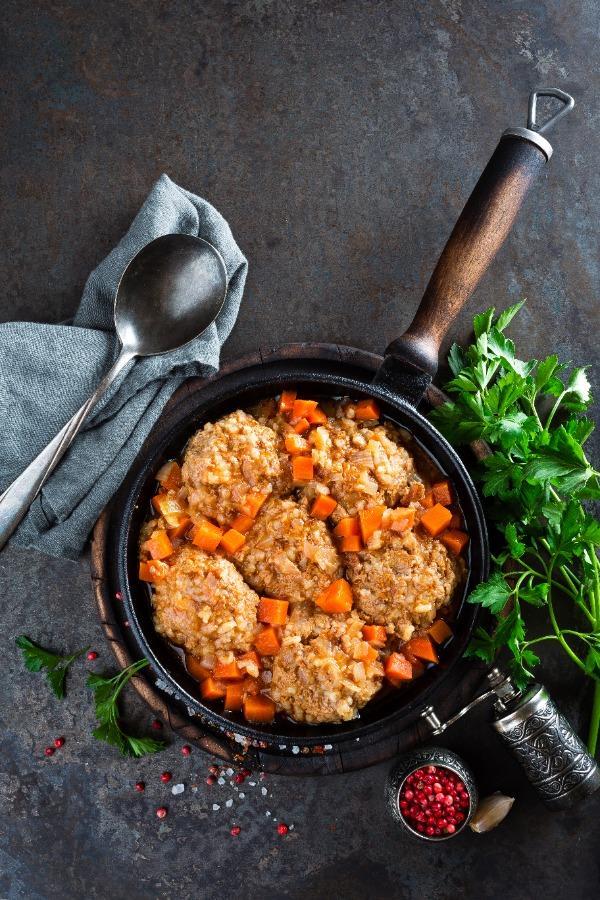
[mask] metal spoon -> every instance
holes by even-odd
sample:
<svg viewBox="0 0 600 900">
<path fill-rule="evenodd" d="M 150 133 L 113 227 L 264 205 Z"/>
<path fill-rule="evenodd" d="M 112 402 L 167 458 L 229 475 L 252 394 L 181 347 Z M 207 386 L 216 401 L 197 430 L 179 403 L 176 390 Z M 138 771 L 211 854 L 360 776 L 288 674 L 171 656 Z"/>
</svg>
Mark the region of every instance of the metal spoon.
<svg viewBox="0 0 600 900">
<path fill-rule="evenodd" d="M 213 323 L 224 303 L 227 287 L 227 275 L 224 262 L 218 251 L 206 240 L 182 234 L 168 234 L 147 244 L 132 260 L 124 271 L 117 289 L 114 312 L 115 328 L 122 345 L 120 354 L 93 394 L 57 435 L 0 497 L 0 549 L 4 546 L 74 439 L 88 415 L 119 374 L 134 358 L 161 354 L 181 348 L 200 335 Z"/>
</svg>

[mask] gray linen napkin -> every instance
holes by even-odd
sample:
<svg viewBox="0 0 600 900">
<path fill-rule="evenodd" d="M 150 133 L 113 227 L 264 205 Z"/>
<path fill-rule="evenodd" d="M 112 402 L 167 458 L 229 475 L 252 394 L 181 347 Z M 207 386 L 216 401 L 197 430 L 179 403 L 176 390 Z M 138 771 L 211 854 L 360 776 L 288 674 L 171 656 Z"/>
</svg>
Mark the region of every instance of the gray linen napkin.
<svg viewBox="0 0 600 900">
<path fill-rule="evenodd" d="M 177 232 L 201 236 L 218 248 L 225 261 L 230 283 L 225 303 L 217 319 L 205 335 L 175 353 L 135 361 L 125 370 L 83 429 L 12 538 L 12 544 L 74 559 L 79 555 L 100 512 L 116 490 L 173 391 L 189 376 L 210 374 L 218 368 L 220 349 L 236 321 L 247 273 L 247 263 L 223 218 L 209 203 L 173 183 L 165 174 L 158 179 L 125 236 L 89 277 L 72 326 L 28 323 L 0 324 L 0 491 L 5 489 L 89 396 L 118 354 L 118 344 L 113 325 L 113 303 L 118 280 L 129 261 L 146 243 L 164 234 Z"/>
</svg>

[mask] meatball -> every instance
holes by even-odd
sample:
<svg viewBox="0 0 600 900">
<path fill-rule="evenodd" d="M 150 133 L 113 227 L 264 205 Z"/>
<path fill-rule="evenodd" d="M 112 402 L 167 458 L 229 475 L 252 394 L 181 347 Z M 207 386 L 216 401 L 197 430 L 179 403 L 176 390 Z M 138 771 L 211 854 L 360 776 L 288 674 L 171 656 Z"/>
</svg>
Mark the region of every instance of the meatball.
<svg viewBox="0 0 600 900">
<path fill-rule="evenodd" d="M 283 494 L 291 491 L 291 475 L 287 455 L 281 451 L 281 441 L 272 429 L 260 424 L 253 416 L 239 410 L 213 423 L 208 423 L 195 434 L 188 444 L 182 469 L 183 482 L 187 489 L 189 506 L 193 515 L 204 515 L 226 525 L 240 512 L 249 494 Z"/>
<path fill-rule="evenodd" d="M 412 484 L 421 480 L 415 471 L 413 458 L 402 444 L 398 430 L 390 422 L 374 426 L 363 424 L 345 416 L 341 415 L 315 431 L 311 437 L 313 462 L 315 463 L 317 479 L 326 485 L 339 505 L 334 518 L 355 515 L 359 510 L 371 505 L 382 504 L 393 507 L 410 493 Z"/>
<path fill-rule="evenodd" d="M 221 557 L 209 554 L 188 545 L 178 551 L 166 577 L 156 583 L 152 598 L 154 624 L 157 632 L 201 660 L 207 667 L 212 668 L 216 659 L 223 658 L 232 651 L 247 651 L 251 648 L 257 628 L 257 616 L 258 596 L 244 581 L 232 563 Z"/>
<path fill-rule="evenodd" d="M 378 549 L 369 548 L 363 551 L 346 555 L 346 575 L 353 588 L 356 608 L 367 622 L 387 626 L 389 633 L 395 633 L 404 641 L 410 637 L 416 625 L 422 626 L 430 624 L 435 618 L 437 609 L 449 602 L 462 576 L 462 562 L 451 555 L 440 541 L 414 531 L 402 534 L 386 531 L 381 533 Z"/>
<path fill-rule="evenodd" d="M 288 600 L 292 602 L 311 601 L 333 581 L 341 575 L 341 561 L 325 523 L 310 516 L 306 508 L 291 499 L 282 500 L 273 498 L 264 504 L 252 528 L 242 549 L 237 555 L 237 562 L 246 581 L 257 591 L 275 598 Z"/>
<path fill-rule="evenodd" d="M 311 723 L 336 723 L 351 720 L 379 689 L 382 683 L 383 667 L 380 658 L 367 662 L 365 651 L 368 647 L 362 637 L 363 620 L 355 613 L 331 616 L 318 612 L 312 612 L 310 607 L 301 605 L 294 608 L 283 636 L 282 647 L 274 661 L 269 691 L 277 706 L 297 721 Z"/>
</svg>

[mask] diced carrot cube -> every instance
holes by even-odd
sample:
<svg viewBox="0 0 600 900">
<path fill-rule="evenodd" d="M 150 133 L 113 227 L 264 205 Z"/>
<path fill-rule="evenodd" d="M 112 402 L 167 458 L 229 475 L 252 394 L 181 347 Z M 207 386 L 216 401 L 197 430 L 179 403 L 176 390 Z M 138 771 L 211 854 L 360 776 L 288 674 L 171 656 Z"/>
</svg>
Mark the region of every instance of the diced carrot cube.
<svg viewBox="0 0 600 900">
<path fill-rule="evenodd" d="M 446 642 L 453 634 L 452 630 L 448 624 L 442 619 L 438 619 L 428 628 L 428 634 L 433 641 L 437 644 L 440 645 Z"/>
<path fill-rule="evenodd" d="M 460 555 L 469 542 L 469 537 L 465 532 L 458 530 L 447 530 L 440 536 L 440 541 L 455 555 Z"/>
<path fill-rule="evenodd" d="M 139 579 L 146 582 L 155 583 L 162 580 L 169 571 L 169 566 L 164 562 L 157 560 L 151 560 L 146 562 L 140 562 L 139 567 Z"/>
<path fill-rule="evenodd" d="M 241 682 L 227 684 L 226 689 L 224 703 L 224 711 L 237 711 L 242 710 L 244 690 L 243 682 Z"/>
<path fill-rule="evenodd" d="M 402 653 L 392 652 L 385 661 L 384 665 L 384 669 L 386 677 L 390 683 L 397 687 L 400 683 L 412 680 L 413 676 L 413 669 L 411 663 Z"/>
<path fill-rule="evenodd" d="M 184 510 L 179 500 L 174 494 L 164 492 L 158 494 L 152 498 L 152 504 L 155 510 L 166 519 L 168 524 L 173 524 L 169 520 L 169 516 L 174 515 L 180 515 Z"/>
<path fill-rule="evenodd" d="M 249 651 L 239 657 L 237 661 L 240 668 L 245 672 L 253 677 L 258 677 L 261 667 L 261 661 L 256 651 Z"/>
<path fill-rule="evenodd" d="M 436 502 L 443 506 L 449 506 L 453 501 L 451 486 L 448 480 L 444 480 L 433 485 L 432 488 L 433 495 Z"/>
<path fill-rule="evenodd" d="M 143 543 L 143 548 L 149 553 L 153 560 L 161 560 L 170 556 L 173 552 L 173 547 L 166 531 L 157 529 L 153 532 L 148 540 Z"/>
<path fill-rule="evenodd" d="M 308 451 L 309 446 L 306 440 L 299 435 L 294 433 L 295 434 L 288 434 L 284 440 L 285 450 L 291 455 L 296 455 Z"/>
<path fill-rule="evenodd" d="M 181 469 L 179 465 L 175 460 L 171 460 L 162 466 L 157 473 L 156 478 L 157 480 L 165 490 L 178 490 L 181 486 L 182 482 L 181 473 Z"/>
<path fill-rule="evenodd" d="M 198 659 L 190 654 L 185 654 L 185 661 L 186 669 L 193 678 L 199 681 L 203 681 L 211 675 L 211 670 L 202 665 Z"/>
<path fill-rule="evenodd" d="M 306 416 L 310 424 L 317 425 L 321 425 L 327 423 L 327 416 L 325 412 L 317 406 L 314 410 L 309 411 Z"/>
<path fill-rule="evenodd" d="M 259 602 L 258 609 L 258 620 L 263 623 L 279 626 L 285 625 L 287 620 L 289 603 L 287 600 L 280 600 L 266 597 L 262 597 Z"/>
<path fill-rule="evenodd" d="M 433 663 L 439 663 L 439 658 L 430 638 L 426 635 L 412 637 L 402 648 L 407 654 L 409 653 L 421 660 Z"/>
<path fill-rule="evenodd" d="M 348 612 L 352 609 L 353 599 L 351 585 L 344 579 L 337 579 L 324 591 L 315 598 L 315 603 L 326 613 L 332 614 Z"/>
<path fill-rule="evenodd" d="M 313 517 L 323 520 L 325 520 L 330 516 L 337 506 L 337 501 L 330 496 L 331 495 L 320 494 L 315 500 L 311 508 L 310 513 Z"/>
<path fill-rule="evenodd" d="M 307 418 L 301 417 L 293 426 L 294 432 L 298 434 L 302 434 L 310 428 L 310 424 Z"/>
<path fill-rule="evenodd" d="M 228 554 L 234 554 L 243 546 L 246 540 L 245 535 L 232 528 L 225 532 L 221 538 L 219 546 Z"/>
<path fill-rule="evenodd" d="M 248 532 L 254 523 L 254 519 L 250 516 L 246 515 L 242 513 L 237 516 L 232 522 L 230 527 L 243 534 Z"/>
<path fill-rule="evenodd" d="M 411 529 L 414 524 L 416 511 L 414 507 L 398 507 L 398 508 L 386 511 L 383 517 L 383 526 L 389 528 L 389 530 L 399 533 L 403 533 Z"/>
<path fill-rule="evenodd" d="M 451 520 L 449 524 L 449 530 L 462 530 L 462 518 L 460 514 L 456 512 L 453 512 Z"/>
<path fill-rule="evenodd" d="M 317 408 L 318 404 L 317 401 L 296 399 L 293 405 L 292 414 L 292 419 L 295 420 L 302 418 L 306 418 L 310 421 L 309 414 L 313 412 Z"/>
<path fill-rule="evenodd" d="M 275 703 L 269 698 L 262 694 L 246 696 L 243 707 L 245 719 L 250 722 L 263 724 L 270 723 L 274 719 L 276 710 Z"/>
<path fill-rule="evenodd" d="M 226 690 L 225 685 L 217 681 L 213 676 L 210 676 L 203 680 L 200 685 L 200 693 L 203 700 L 214 700 L 222 698 L 225 696 Z"/>
<path fill-rule="evenodd" d="M 362 538 L 358 535 L 351 535 L 341 539 L 340 544 L 340 548 L 341 552 L 359 552 L 363 549 Z"/>
<path fill-rule="evenodd" d="M 279 411 L 281 415 L 286 415 L 292 412 L 293 406 L 296 399 L 296 391 L 287 390 L 282 392 L 279 401 Z"/>
<path fill-rule="evenodd" d="M 359 661 L 363 661 L 367 663 L 371 663 L 377 660 L 379 655 L 378 651 L 375 647 L 370 645 L 366 642 L 362 642 L 364 643 L 364 647 L 358 657 L 356 657 Z"/>
<path fill-rule="evenodd" d="M 171 517 L 172 527 L 167 528 L 167 533 L 171 541 L 179 539 L 185 536 L 191 525 L 192 521 L 190 517 L 184 513 L 179 513 L 176 517 L 174 513 Z"/>
<path fill-rule="evenodd" d="M 378 405 L 373 399 L 365 399 L 357 402 L 355 409 L 355 418 L 359 420 L 376 420 L 380 418 L 381 413 Z"/>
<path fill-rule="evenodd" d="M 244 502 L 240 508 L 241 512 L 253 518 L 255 518 L 267 498 L 267 494 L 255 492 L 251 492 L 247 494 Z"/>
<path fill-rule="evenodd" d="M 435 504 L 422 515 L 420 521 L 421 526 L 427 531 L 430 536 L 435 537 L 439 536 L 448 526 L 452 517 L 452 513 L 445 507 L 440 504 Z"/>
<path fill-rule="evenodd" d="M 312 458 L 305 456 L 295 456 L 292 461 L 292 473 L 293 481 L 298 483 L 312 481 L 314 474 L 314 468 Z"/>
<path fill-rule="evenodd" d="M 241 681 L 244 677 L 245 673 L 238 667 L 237 662 L 234 660 L 229 662 L 217 661 L 214 670 L 214 677 L 219 680 L 228 681 Z"/>
<path fill-rule="evenodd" d="M 191 540 L 194 545 L 208 552 L 214 552 L 217 548 L 221 540 L 223 534 L 223 530 L 213 523 L 206 519 L 203 519 L 193 527 L 191 534 Z"/>
<path fill-rule="evenodd" d="M 375 647 L 382 648 L 386 646 L 387 640 L 387 633 L 385 627 L 380 625 L 366 625 L 362 627 L 362 632 L 364 639 Z"/>
<path fill-rule="evenodd" d="M 375 506 L 359 511 L 358 515 L 363 542 L 366 543 L 376 530 L 380 528 L 383 514 L 385 510 L 385 506 Z"/>
<path fill-rule="evenodd" d="M 356 536 L 360 535 L 360 525 L 358 517 L 346 517 L 341 519 L 333 531 L 334 536 L 339 537 L 343 537 Z"/>
<path fill-rule="evenodd" d="M 433 507 L 435 503 L 435 501 L 432 490 L 429 490 L 420 501 L 421 504 L 424 508 L 429 509 Z"/>
<path fill-rule="evenodd" d="M 256 636 L 254 640 L 254 645 L 257 651 L 260 656 L 273 656 L 277 654 L 281 648 L 281 643 L 276 629 L 272 626 L 265 626 Z"/>
</svg>

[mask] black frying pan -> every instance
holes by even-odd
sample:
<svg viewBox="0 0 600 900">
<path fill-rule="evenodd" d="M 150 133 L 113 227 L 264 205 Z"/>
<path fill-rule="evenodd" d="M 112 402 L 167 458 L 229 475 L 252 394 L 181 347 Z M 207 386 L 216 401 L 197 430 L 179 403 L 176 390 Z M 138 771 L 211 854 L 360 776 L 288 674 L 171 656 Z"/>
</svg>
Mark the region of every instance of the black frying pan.
<svg viewBox="0 0 600 900">
<path fill-rule="evenodd" d="M 458 454 L 416 408 L 437 368 L 439 346 L 448 328 L 480 280 L 507 235 L 528 190 L 553 151 L 530 120 L 531 127 L 507 129 L 465 207 L 441 255 L 415 317 L 405 334 L 387 346 L 383 363 L 371 383 L 364 380 L 364 371 L 347 363 L 301 357 L 291 350 L 288 358 L 251 366 L 208 381 L 202 389 L 184 399 L 173 413 L 169 430 L 149 442 L 150 449 L 136 460 L 116 499 L 111 549 L 131 629 L 140 650 L 171 693 L 181 699 L 211 729 L 238 734 L 286 753 L 294 745 L 311 746 L 334 743 L 361 737 L 410 713 L 438 689 L 464 652 L 474 626 L 476 610 L 463 599 L 488 573 L 489 557 L 486 529 L 480 502 L 470 476 Z M 154 632 L 147 589 L 137 578 L 138 535 L 156 487 L 155 474 L 164 460 L 180 454 L 188 438 L 207 421 L 213 421 L 236 408 L 246 408 L 287 388 L 297 388 L 302 396 L 321 398 L 349 395 L 353 398 L 374 397 L 378 402 L 385 418 L 410 431 L 441 472 L 451 479 L 470 536 L 468 577 L 458 607 L 453 638 L 444 653 L 443 666 L 433 668 L 402 690 L 380 692 L 362 711 L 358 719 L 339 725 L 305 726 L 280 717 L 272 724 L 258 728 L 247 724 L 239 714 L 228 714 L 199 700 L 198 684 L 187 674 L 180 654 Z M 565 102 L 562 92 L 552 94 Z"/>
</svg>

